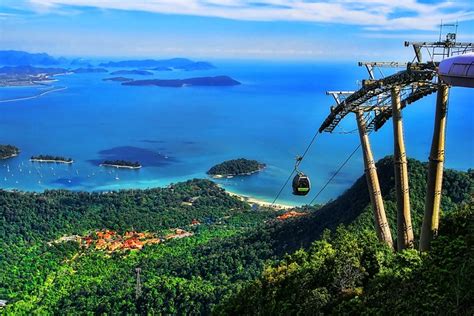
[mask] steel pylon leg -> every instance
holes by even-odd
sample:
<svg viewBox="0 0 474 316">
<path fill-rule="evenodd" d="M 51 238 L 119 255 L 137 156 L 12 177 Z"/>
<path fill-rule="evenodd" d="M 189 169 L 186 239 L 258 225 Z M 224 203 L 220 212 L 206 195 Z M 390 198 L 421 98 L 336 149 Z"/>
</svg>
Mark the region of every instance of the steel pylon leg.
<svg viewBox="0 0 474 316">
<path fill-rule="evenodd" d="M 448 85 L 440 83 L 437 95 L 435 121 L 434 130 L 429 160 L 428 173 L 428 178 L 427 191 L 425 203 L 425 209 L 420 240 L 420 250 L 425 251 L 429 250 L 431 241 L 438 233 L 440 207 L 442 186 L 444 161 L 445 157 L 445 138 L 448 100 L 449 89 Z"/>
<path fill-rule="evenodd" d="M 411 216 L 409 190 L 409 184 L 406 152 L 404 138 L 402 116 L 400 96 L 400 87 L 395 87 L 391 89 L 392 107 L 392 112 L 394 136 L 394 168 L 397 204 L 397 248 L 399 251 L 407 248 L 412 248 L 414 244 L 414 239 L 412 227 Z"/>
<path fill-rule="evenodd" d="M 386 216 L 376 168 L 375 163 L 371 149 L 369 139 L 366 128 L 366 123 L 364 120 L 364 112 L 360 110 L 356 112 L 359 134 L 363 150 L 364 164 L 370 198 L 375 219 L 375 223 L 377 235 L 380 241 L 384 242 L 393 247 L 393 242 L 389 225 Z"/>
</svg>

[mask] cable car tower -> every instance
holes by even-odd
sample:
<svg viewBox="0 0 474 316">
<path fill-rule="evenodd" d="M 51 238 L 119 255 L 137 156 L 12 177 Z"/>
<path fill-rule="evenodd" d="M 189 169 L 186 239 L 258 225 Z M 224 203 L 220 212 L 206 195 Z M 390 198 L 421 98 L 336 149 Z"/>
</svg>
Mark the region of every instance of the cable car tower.
<svg viewBox="0 0 474 316">
<path fill-rule="evenodd" d="M 445 131 L 449 86 L 438 79 L 437 70 L 440 60 L 474 50 L 473 43 L 456 43 L 456 32 L 447 34 L 445 40 L 440 39 L 443 27 L 453 27 L 457 28 L 457 24 L 441 24 L 438 42 L 405 42 L 406 47 L 413 46 L 415 54 L 413 61 L 408 63 L 388 62 L 359 62 L 359 66 L 365 66 L 370 78 L 362 81 L 362 87 L 356 91 L 328 91 L 327 94 L 333 96 L 336 103 L 331 109 L 330 113 L 319 128 L 319 132 L 332 133 L 341 121 L 350 113 L 354 113 L 361 143 L 370 198 L 375 219 L 376 229 L 379 240 L 393 246 L 390 228 L 386 216 L 377 173 L 368 134 L 379 129 L 391 118 L 393 119 L 395 181 L 397 196 L 397 246 L 399 250 L 415 246 L 411 220 L 407 163 L 403 132 L 402 109 L 423 97 L 438 91 L 436 106 L 435 124 L 429 164 L 428 184 L 420 246 L 420 250 L 428 250 L 431 239 L 436 235 L 438 228 L 444 155 Z M 388 76 L 384 76 L 381 68 L 402 68 L 402 70 Z M 428 52 L 429 60 L 423 63 L 422 51 Z M 376 79 L 375 70 L 379 70 L 382 75 L 381 79 Z"/>
</svg>

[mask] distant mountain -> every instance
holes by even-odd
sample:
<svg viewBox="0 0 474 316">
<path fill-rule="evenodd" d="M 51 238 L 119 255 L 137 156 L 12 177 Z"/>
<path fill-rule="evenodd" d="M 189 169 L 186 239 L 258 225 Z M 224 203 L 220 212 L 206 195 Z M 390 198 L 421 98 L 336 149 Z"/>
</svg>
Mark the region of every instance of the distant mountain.
<svg viewBox="0 0 474 316">
<path fill-rule="evenodd" d="M 48 66 L 61 64 L 62 60 L 53 57 L 45 53 L 29 53 L 24 51 L 8 50 L 0 50 L 0 65 L 11 66 L 37 65 L 44 65 Z"/>
<path fill-rule="evenodd" d="M 240 85 L 241 83 L 227 76 L 217 76 L 215 77 L 203 77 L 184 79 L 175 79 L 163 80 L 159 79 L 145 80 L 139 80 L 121 83 L 123 85 L 140 86 L 146 86 L 153 85 L 151 86 L 172 87 L 197 86 L 231 86 Z"/>
<path fill-rule="evenodd" d="M 101 68 L 79 68 L 72 71 L 75 73 L 103 73 L 108 72 L 107 69 Z"/>
<path fill-rule="evenodd" d="M 186 65 L 185 65 L 182 67 L 175 67 L 175 68 L 184 70 L 188 71 L 201 70 L 206 70 L 216 68 L 216 67 L 211 64 L 207 62 L 194 62 L 194 63 Z"/>
<path fill-rule="evenodd" d="M 45 68 L 30 66 L 6 66 L 0 68 L 0 74 L 13 75 L 34 75 L 43 74 L 52 75 L 66 73 L 68 72 L 68 70 L 63 68 Z"/>
<path fill-rule="evenodd" d="M 118 70 L 120 71 L 115 71 L 110 74 L 112 75 L 153 75 L 153 73 L 149 71 L 143 70 Z"/>
<path fill-rule="evenodd" d="M 159 68 L 156 70 L 166 70 L 166 68 L 171 68 L 183 70 L 203 70 L 212 69 L 216 67 L 208 62 L 195 62 L 191 60 L 184 58 L 171 58 L 173 59 L 157 60 L 150 59 L 144 60 L 130 60 L 114 62 L 102 63 L 98 66 L 105 67 L 145 67 L 149 68 L 154 67 Z"/>
<path fill-rule="evenodd" d="M 87 68 L 92 68 L 92 62 L 89 60 L 81 58 L 77 58 L 72 60 L 68 63 L 72 66 L 76 66 Z"/>
</svg>

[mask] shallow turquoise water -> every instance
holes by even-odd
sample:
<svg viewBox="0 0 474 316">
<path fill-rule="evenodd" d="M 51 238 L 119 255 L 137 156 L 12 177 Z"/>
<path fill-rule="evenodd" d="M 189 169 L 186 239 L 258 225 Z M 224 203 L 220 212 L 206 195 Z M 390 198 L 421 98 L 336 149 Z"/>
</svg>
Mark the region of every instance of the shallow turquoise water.
<svg viewBox="0 0 474 316">
<path fill-rule="evenodd" d="M 19 157 L 0 162 L 0 184 L 1 188 L 39 191 L 56 188 L 76 190 L 108 190 L 162 186 L 195 177 L 206 177 L 205 172 L 213 165 L 227 159 L 242 157 L 260 160 L 269 166 L 263 172 L 251 176 L 219 180 L 229 190 L 271 201 L 293 167 L 295 155 L 302 153 L 329 110 L 332 100 L 324 91 L 357 89 L 356 80 L 366 77 L 364 70 L 355 64 L 230 62 L 216 61 L 217 69 L 211 71 L 156 73 L 155 78 L 180 78 L 216 75 L 228 75 L 242 82 L 242 86 L 228 87 L 197 87 L 175 88 L 122 86 L 117 82 L 103 82 L 108 74 L 81 74 L 58 76 L 54 86 L 68 89 L 33 99 L 14 102 L 0 103 L 0 144 L 14 144 L 23 150 Z M 447 137 L 446 167 L 465 170 L 474 166 L 474 118 L 472 112 L 474 90 L 454 88 L 451 92 Z M 300 168 L 312 177 L 313 195 L 317 191 L 358 143 L 358 134 L 321 134 Z M 404 112 L 407 155 L 427 161 L 432 134 L 435 94 L 409 107 Z M 336 197 L 351 185 L 363 172 L 362 153 L 358 152 L 320 197 L 317 202 L 323 202 Z M 392 127 L 390 121 L 382 130 L 371 136 L 375 157 L 379 159 L 392 153 Z M 145 166 L 140 171 L 99 168 L 97 163 L 106 158 L 139 160 Z M 29 163 L 29 157 L 36 154 L 51 154 L 72 157 L 75 161 L 74 166 L 37 164 Z M 0 88 L 0 100 L 35 95 L 40 87 L 16 88 Z M 302 198 L 293 197 L 287 187 L 279 201 L 301 204 L 308 203 L 314 195 Z M 349 116 L 339 131 L 349 131 L 355 128 L 354 119 Z"/>
</svg>

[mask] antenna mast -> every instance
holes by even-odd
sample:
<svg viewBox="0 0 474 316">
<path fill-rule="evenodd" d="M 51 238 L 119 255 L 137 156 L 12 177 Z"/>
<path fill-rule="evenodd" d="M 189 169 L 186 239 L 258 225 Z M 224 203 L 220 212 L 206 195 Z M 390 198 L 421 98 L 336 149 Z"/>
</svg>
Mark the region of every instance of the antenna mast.
<svg viewBox="0 0 474 316">
<path fill-rule="evenodd" d="M 135 295 L 137 300 L 139 299 L 142 294 L 142 288 L 140 276 L 141 268 L 137 268 L 135 269 L 136 273 L 136 280 Z"/>
</svg>

